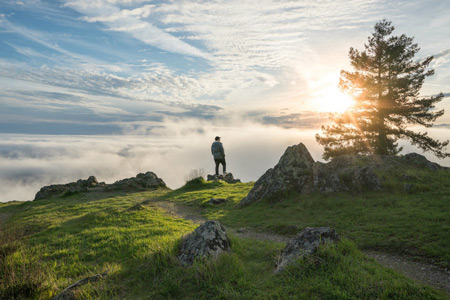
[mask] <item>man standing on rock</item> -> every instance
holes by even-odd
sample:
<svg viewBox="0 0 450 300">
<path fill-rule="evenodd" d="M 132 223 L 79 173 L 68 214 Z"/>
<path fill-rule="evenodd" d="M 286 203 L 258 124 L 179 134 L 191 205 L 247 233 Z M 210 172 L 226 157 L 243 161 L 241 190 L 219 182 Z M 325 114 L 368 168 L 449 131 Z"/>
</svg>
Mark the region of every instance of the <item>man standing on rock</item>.
<svg viewBox="0 0 450 300">
<path fill-rule="evenodd" d="M 226 172 L 226 165 L 224 149 L 222 144 L 220 141 L 221 137 L 217 136 L 216 135 L 215 140 L 212 144 L 211 149 L 212 154 L 214 158 L 215 164 L 215 175 L 219 177 L 219 165 L 222 164 L 223 168 L 223 173 L 225 176 Z"/>
</svg>

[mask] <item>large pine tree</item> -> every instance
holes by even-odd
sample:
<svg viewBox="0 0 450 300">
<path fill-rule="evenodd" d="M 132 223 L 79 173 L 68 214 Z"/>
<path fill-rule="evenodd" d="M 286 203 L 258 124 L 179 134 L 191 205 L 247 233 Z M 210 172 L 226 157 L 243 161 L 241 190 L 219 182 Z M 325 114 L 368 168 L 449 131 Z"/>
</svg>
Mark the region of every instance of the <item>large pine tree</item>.
<svg viewBox="0 0 450 300">
<path fill-rule="evenodd" d="M 396 142 L 400 139 L 408 139 L 413 144 L 426 151 L 432 151 L 436 156 L 443 158 L 449 156 L 445 151 L 448 141 L 440 142 L 429 137 L 426 132 L 416 132 L 408 128 L 412 125 L 419 124 L 430 128 L 436 119 L 444 114 L 443 110 L 434 111 L 434 105 L 445 97 L 442 93 L 434 96 L 424 97 L 419 97 L 419 93 L 426 77 L 433 75 L 434 71 L 429 66 L 432 56 L 420 61 L 413 60 L 420 48 L 413 42 L 413 38 L 404 35 L 398 36 L 391 36 L 394 29 L 390 21 L 383 20 L 375 25 L 374 32 L 369 38 L 364 50 L 360 51 L 350 48 L 349 56 L 354 72 L 341 71 L 339 87 L 343 92 L 352 96 L 355 100 L 355 105 L 343 114 L 335 114 L 331 116 L 332 124 L 327 126 L 322 126 L 322 135 L 316 134 L 316 140 L 325 147 L 324 158 L 326 159 L 344 154 L 363 154 L 394 155 L 402 150 Z"/>
</svg>

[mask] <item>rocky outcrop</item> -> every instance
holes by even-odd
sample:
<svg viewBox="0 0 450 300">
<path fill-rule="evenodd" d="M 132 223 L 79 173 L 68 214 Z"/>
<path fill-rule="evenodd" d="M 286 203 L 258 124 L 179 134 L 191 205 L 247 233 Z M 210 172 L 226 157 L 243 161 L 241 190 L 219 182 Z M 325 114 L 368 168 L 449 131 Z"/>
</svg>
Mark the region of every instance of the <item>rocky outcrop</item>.
<svg viewBox="0 0 450 300">
<path fill-rule="evenodd" d="M 258 180 L 250 192 L 240 203 L 241 206 L 255 202 L 267 197 L 273 196 L 282 191 L 293 190 L 301 192 L 305 189 L 308 182 L 311 178 L 311 176 L 315 162 L 304 144 L 302 143 L 294 146 L 288 147 L 276 166 L 274 168 L 270 169 L 262 176 Z"/>
<path fill-rule="evenodd" d="M 207 181 L 215 181 L 222 180 L 228 183 L 232 184 L 237 183 L 241 183 L 241 180 L 239 179 L 235 179 L 232 173 L 228 173 L 225 175 L 212 175 L 208 174 L 207 177 Z"/>
<path fill-rule="evenodd" d="M 240 207 L 259 201 L 267 197 L 281 197 L 281 192 L 292 191 L 299 193 L 306 193 L 317 192 L 324 193 L 372 191 L 380 190 L 382 186 L 382 181 L 377 174 L 378 172 L 385 173 L 412 166 L 432 170 L 449 169 L 429 161 L 424 156 L 414 153 L 401 156 L 351 155 L 345 155 L 334 158 L 329 163 L 315 162 L 304 145 L 300 143 L 299 145 L 288 147 L 278 163 L 274 168 L 270 169 L 262 176 L 258 180 L 247 196 L 239 202 Z M 410 193 L 413 189 L 413 185 L 405 185 L 404 189 Z"/>
<path fill-rule="evenodd" d="M 136 177 L 119 180 L 112 184 L 106 184 L 103 182 L 98 182 L 95 176 L 91 176 L 86 180 L 81 179 L 75 182 L 64 184 L 51 185 L 42 187 L 36 195 L 34 200 L 40 200 L 55 196 L 65 195 L 69 195 L 73 193 L 86 192 L 92 190 L 104 191 L 121 190 L 140 190 L 161 188 L 165 188 L 167 187 L 164 181 L 160 178 L 158 178 L 156 174 L 152 172 L 148 172 L 144 174 L 140 173 Z"/>
<path fill-rule="evenodd" d="M 117 181 L 114 183 L 105 187 L 105 190 L 133 190 L 148 189 L 165 188 L 167 187 L 164 181 L 160 178 L 153 172 L 147 172 L 145 173 L 139 173 L 136 177 L 128 178 Z"/>
<path fill-rule="evenodd" d="M 46 186 L 42 187 L 35 196 L 35 200 L 39 200 L 54 196 L 59 195 L 66 193 L 72 193 L 85 192 L 90 188 L 100 186 L 104 186 L 104 183 L 99 183 L 95 176 L 91 176 L 86 180 L 81 179 L 75 182 L 65 184 L 61 184 Z"/>
<path fill-rule="evenodd" d="M 227 173 L 227 174 L 223 176 L 223 180 L 228 183 L 232 184 L 236 183 L 240 183 L 242 181 L 239 179 L 235 179 L 232 173 Z"/>
<path fill-rule="evenodd" d="M 223 226 L 217 221 L 213 220 L 209 220 L 198 227 L 190 234 L 183 239 L 181 245 L 181 249 L 178 258 L 181 264 L 185 266 L 192 265 L 194 261 L 198 259 L 217 258 L 222 253 L 226 251 L 231 251 L 230 241 Z"/>
<path fill-rule="evenodd" d="M 326 243 L 336 243 L 339 241 L 339 237 L 334 229 L 327 227 L 318 227 L 314 228 L 310 227 L 306 227 L 294 238 L 288 242 L 286 246 L 282 251 L 280 255 L 278 263 L 276 268 L 276 272 L 282 271 L 285 267 L 301 257 L 308 256 L 316 252 L 319 246 Z"/>
<path fill-rule="evenodd" d="M 432 162 L 428 160 L 422 155 L 415 153 L 410 153 L 403 156 L 403 160 L 415 166 L 427 168 L 431 170 L 445 169 L 449 169 L 444 167 L 443 167 L 436 163 Z"/>
<path fill-rule="evenodd" d="M 374 171 L 374 167 L 369 165 L 360 165 L 360 163 L 357 156 L 346 155 L 334 158 L 331 162 L 327 163 L 316 162 L 313 169 L 312 176 L 312 184 L 306 188 L 310 191 L 318 191 L 322 193 L 332 193 L 342 191 L 352 191 L 373 190 L 377 190 L 381 189 L 381 181 Z"/>
</svg>

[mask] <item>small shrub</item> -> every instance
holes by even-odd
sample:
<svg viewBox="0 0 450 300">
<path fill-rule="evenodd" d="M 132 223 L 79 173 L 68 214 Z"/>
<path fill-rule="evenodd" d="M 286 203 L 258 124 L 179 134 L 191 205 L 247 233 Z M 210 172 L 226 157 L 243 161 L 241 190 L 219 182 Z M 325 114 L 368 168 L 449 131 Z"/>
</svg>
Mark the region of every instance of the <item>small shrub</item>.
<svg viewBox="0 0 450 300">
<path fill-rule="evenodd" d="M 206 176 L 206 172 L 204 169 L 200 168 L 198 169 L 191 169 L 184 177 L 184 179 L 186 183 L 195 179 L 199 178 L 199 177 L 203 178 Z"/>
<path fill-rule="evenodd" d="M 193 179 L 192 179 L 186 182 L 187 183 L 183 186 L 186 188 L 199 188 L 206 184 L 206 182 L 204 178 L 202 177 L 198 177 Z"/>
</svg>

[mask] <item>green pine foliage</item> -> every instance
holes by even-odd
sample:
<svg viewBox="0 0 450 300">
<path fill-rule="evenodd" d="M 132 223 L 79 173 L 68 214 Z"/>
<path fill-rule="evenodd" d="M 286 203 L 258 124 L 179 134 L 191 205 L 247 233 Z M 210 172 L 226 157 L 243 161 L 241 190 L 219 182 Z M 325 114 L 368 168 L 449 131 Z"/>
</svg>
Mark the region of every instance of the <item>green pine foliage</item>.
<svg viewBox="0 0 450 300">
<path fill-rule="evenodd" d="M 440 158 L 449 157 L 450 153 L 445 152 L 445 148 L 450 141 L 441 142 L 428 136 L 427 132 L 417 132 L 410 129 L 410 125 L 421 125 L 427 127 L 431 127 L 436 119 L 444 114 L 444 110 L 434 110 L 436 104 L 444 98 L 443 94 L 425 97 L 419 97 L 419 93 L 425 79 L 434 74 L 434 70 L 428 68 L 434 57 L 431 56 L 419 61 L 414 58 L 420 49 L 413 39 L 405 35 L 393 36 L 394 27 L 390 21 L 383 20 L 375 25 L 373 34 L 369 37 L 363 52 L 350 47 L 349 56 L 354 72 L 342 71 L 339 85 L 341 90 L 355 99 L 355 105 L 344 113 L 331 115 L 332 125 L 322 126 L 322 135 L 316 134 L 316 140 L 325 147 L 324 158 L 327 159 L 345 154 L 365 154 L 394 155 L 402 150 L 396 142 L 400 139 L 406 139 L 425 151 L 430 151 Z"/>
</svg>

